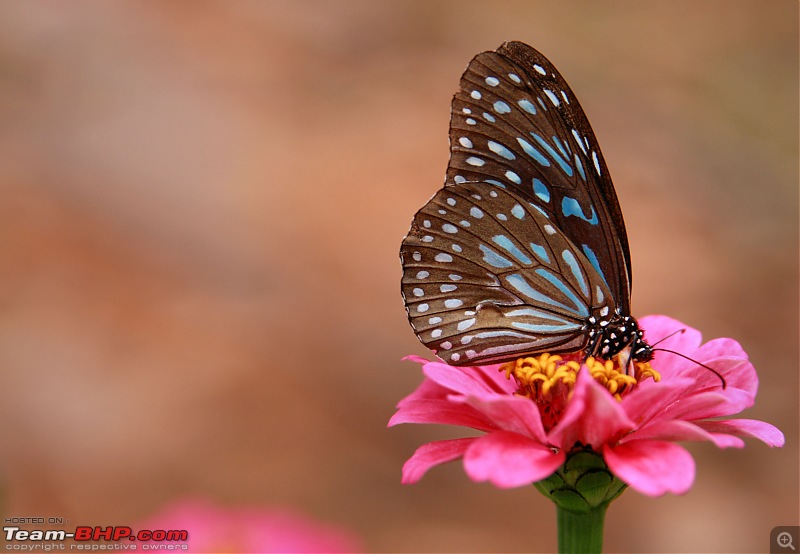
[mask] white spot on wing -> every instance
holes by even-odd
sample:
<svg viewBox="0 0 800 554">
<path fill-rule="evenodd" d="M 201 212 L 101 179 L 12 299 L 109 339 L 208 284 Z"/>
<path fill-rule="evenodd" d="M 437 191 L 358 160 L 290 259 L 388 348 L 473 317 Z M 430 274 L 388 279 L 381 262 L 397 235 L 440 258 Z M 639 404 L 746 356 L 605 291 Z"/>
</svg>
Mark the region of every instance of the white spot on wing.
<svg viewBox="0 0 800 554">
<path fill-rule="evenodd" d="M 457 328 L 459 331 L 463 331 L 469 328 L 475 324 L 476 320 L 475 318 L 470 318 L 472 319 L 464 320 L 458 323 Z"/>
<path fill-rule="evenodd" d="M 560 106 L 560 101 L 558 98 L 551 90 L 547 89 L 543 89 L 543 91 L 547 96 L 550 100 L 553 105 L 557 107 Z"/>
<path fill-rule="evenodd" d="M 595 151 L 592 152 L 592 157 L 595 168 L 598 175 L 601 175 L 601 170 L 599 165 L 599 161 L 597 155 Z"/>
<path fill-rule="evenodd" d="M 504 158 L 508 160 L 514 160 L 515 156 L 507 147 L 501 144 L 491 140 L 489 140 L 487 144 L 491 151 L 498 154 Z"/>
<path fill-rule="evenodd" d="M 502 114 L 509 113 L 511 110 L 508 104 L 502 101 L 497 101 L 493 104 L 493 108 L 498 114 Z"/>
<path fill-rule="evenodd" d="M 581 139 L 580 135 L 576 129 L 572 129 L 572 134 L 581 150 L 583 151 L 584 155 L 588 154 L 587 153 L 582 140 Z"/>
</svg>

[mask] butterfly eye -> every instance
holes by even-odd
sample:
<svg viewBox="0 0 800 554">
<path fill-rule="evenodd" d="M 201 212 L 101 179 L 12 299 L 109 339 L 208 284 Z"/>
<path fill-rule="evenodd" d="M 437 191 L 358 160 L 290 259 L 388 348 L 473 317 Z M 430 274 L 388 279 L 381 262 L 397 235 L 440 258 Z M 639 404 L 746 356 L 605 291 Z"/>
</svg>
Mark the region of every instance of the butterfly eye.
<svg viewBox="0 0 800 554">
<path fill-rule="evenodd" d="M 624 223 L 614 188 L 591 126 L 575 95 L 552 63 L 536 50 L 520 42 L 509 42 L 492 52 L 481 53 L 470 62 L 452 102 L 450 129 L 451 154 L 444 187 L 417 213 L 400 250 L 403 267 L 402 290 L 410 321 L 419 339 L 447 362 L 460 365 L 507 361 L 527 354 L 581 352 L 606 359 L 629 347 L 646 353 L 649 348 L 630 313 L 630 255 Z"/>
</svg>

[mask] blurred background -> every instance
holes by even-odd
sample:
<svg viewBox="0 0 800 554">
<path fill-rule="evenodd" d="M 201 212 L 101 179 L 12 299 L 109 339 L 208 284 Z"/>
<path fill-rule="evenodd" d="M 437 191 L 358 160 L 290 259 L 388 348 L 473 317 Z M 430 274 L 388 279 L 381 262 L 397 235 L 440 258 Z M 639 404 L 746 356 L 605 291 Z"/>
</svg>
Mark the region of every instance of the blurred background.
<svg viewBox="0 0 800 554">
<path fill-rule="evenodd" d="M 373 552 L 554 551 L 555 509 L 531 487 L 505 491 L 469 482 L 459 463 L 437 468 L 415 486 L 400 485 L 400 466 L 422 442 L 460 435 L 451 429 L 418 426 L 385 429 L 396 403 L 422 381 L 418 365 L 399 361 L 407 353 L 428 354 L 409 328 L 399 292 L 399 245 L 416 210 L 441 186 L 448 158 L 449 105 L 463 70 L 473 55 L 515 38 L 541 49 L 559 68 L 585 107 L 610 168 L 627 222 L 634 268 L 633 314 L 665 313 L 703 330 L 705 337 L 732 336 L 745 346 L 761 376 L 758 402 L 743 416 L 770 421 L 785 432 L 787 445 L 775 451 L 754 440 L 744 450 L 718 450 L 710 444 L 689 445 L 698 466 L 696 484 L 686 496 L 651 499 L 630 491 L 615 502 L 607 517 L 606 547 L 609 552 L 746 552 L 766 550 L 771 527 L 798 523 L 798 3 L 791 1 L 686 0 L 673 2 L 257 1 L 3 2 L 0 6 L 0 478 L 2 516 L 61 516 L 78 525 L 132 525 L 178 497 L 200 496 L 223 505 L 283 506 L 350 530 Z"/>
</svg>

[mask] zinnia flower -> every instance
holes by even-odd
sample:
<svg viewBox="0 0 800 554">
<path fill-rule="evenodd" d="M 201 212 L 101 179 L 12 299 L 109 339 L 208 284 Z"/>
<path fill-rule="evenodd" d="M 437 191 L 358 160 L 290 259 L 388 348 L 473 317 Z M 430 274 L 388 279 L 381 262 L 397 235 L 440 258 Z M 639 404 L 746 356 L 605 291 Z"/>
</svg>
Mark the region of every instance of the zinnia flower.
<svg viewBox="0 0 800 554">
<path fill-rule="evenodd" d="M 669 337 L 658 345 L 696 360 L 690 361 L 673 353 L 658 351 L 651 363 L 637 364 L 632 376 L 610 361 L 603 363 L 590 358 L 584 365 L 578 356 L 539 356 L 501 365 L 457 367 L 412 356 L 407 358 L 422 364 L 426 378 L 416 391 L 401 401 L 388 426 L 404 423 L 428 423 L 464 426 L 484 432 L 481 436 L 433 442 L 421 446 L 403 466 L 403 483 L 416 483 L 431 467 L 461 458 L 466 472 L 473 481 L 487 481 L 504 488 L 521 486 L 546 479 L 559 469 L 570 454 L 587 449 L 602 456 L 610 472 L 634 489 L 649 496 L 686 492 L 693 483 L 696 468 L 690 453 L 675 441 L 709 441 L 721 448 L 744 446 L 743 437 L 756 437 L 772 447 L 784 445 L 783 433 L 770 424 L 750 419 L 723 419 L 753 406 L 758 385 L 756 372 L 739 343 L 725 337 L 702 344 L 700 332 L 666 316 L 648 316 L 638 321 L 651 338 Z M 724 389 L 718 375 L 698 364 L 712 367 L 726 382 Z"/>
</svg>

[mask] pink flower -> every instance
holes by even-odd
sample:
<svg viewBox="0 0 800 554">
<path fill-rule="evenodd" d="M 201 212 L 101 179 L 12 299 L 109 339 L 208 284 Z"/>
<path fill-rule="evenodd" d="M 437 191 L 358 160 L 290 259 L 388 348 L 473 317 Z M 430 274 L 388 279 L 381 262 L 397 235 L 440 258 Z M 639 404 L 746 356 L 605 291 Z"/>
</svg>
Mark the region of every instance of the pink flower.
<svg viewBox="0 0 800 554">
<path fill-rule="evenodd" d="M 467 475 L 474 481 L 488 481 L 499 487 L 508 488 L 534 483 L 551 475 L 579 443 L 601 454 L 612 472 L 631 487 L 646 495 L 657 496 L 667 492 L 686 493 L 694 481 L 695 467 L 691 455 L 675 441 L 709 441 L 722 448 L 745 446 L 741 437 L 756 437 L 772 447 L 784 445 L 784 435 L 771 424 L 749 419 L 721 419 L 753 406 L 758 385 L 756 372 L 739 343 L 723 337 L 701 345 L 700 332 L 666 316 L 648 316 L 638 322 L 654 341 L 682 329 L 686 329 L 659 343 L 658 348 L 672 349 L 714 369 L 726 379 L 726 389 L 713 372 L 674 354 L 658 351 L 650 364 L 638 364 L 636 378 L 615 372 L 610 362 L 579 365 L 574 357 L 570 360 L 546 356 L 510 364 L 473 367 L 456 367 L 415 357 L 407 358 L 422 364 L 426 378 L 416 391 L 401 401 L 388 426 L 404 423 L 431 423 L 463 426 L 485 432 L 482 436 L 432 442 L 421 446 L 403 466 L 403 483 L 415 483 L 433 466 L 461 458 Z"/>
<path fill-rule="evenodd" d="M 189 549 L 180 551 L 211 553 L 289 553 L 356 552 L 362 551 L 359 541 L 348 533 L 331 525 L 321 523 L 284 509 L 247 507 L 223 507 L 204 500 L 186 499 L 169 505 L 147 521 L 140 523 L 135 530 L 188 530 L 188 542 L 175 544 L 187 545 Z M 151 544 L 168 545 L 169 541 Z"/>
</svg>

